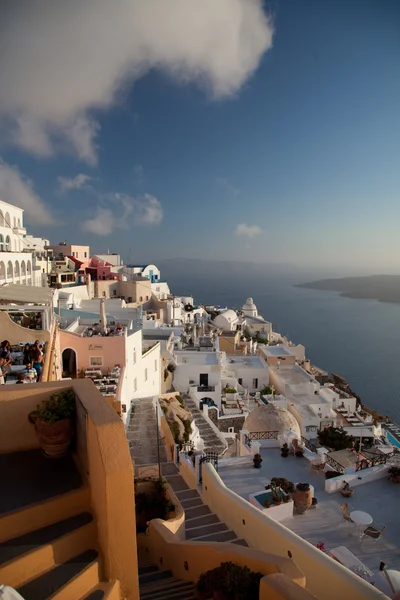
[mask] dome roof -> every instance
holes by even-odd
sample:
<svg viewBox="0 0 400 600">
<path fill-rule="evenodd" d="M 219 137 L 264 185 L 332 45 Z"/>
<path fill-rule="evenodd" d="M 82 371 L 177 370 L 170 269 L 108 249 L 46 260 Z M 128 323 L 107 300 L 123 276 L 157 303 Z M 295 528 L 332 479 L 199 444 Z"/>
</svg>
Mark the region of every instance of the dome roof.
<svg viewBox="0 0 400 600">
<path fill-rule="evenodd" d="M 242 310 L 256 310 L 256 305 L 254 304 L 253 299 L 252 297 L 248 297 L 244 305 L 242 306 Z"/>
<path fill-rule="evenodd" d="M 219 317 L 224 317 L 229 323 L 233 322 L 238 319 L 236 312 L 230 309 L 229 309 L 222 312 L 215 318 L 215 322 L 218 323 Z"/>
<path fill-rule="evenodd" d="M 267 404 L 254 409 L 248 416 L 244 422 L 243 429 L 251 432 L 278 431 L 278 435 L 283 433 L 290 429 L 297 433 L 300 438 L 300 427 L 295 417 L 287 410 L 276 406 L 272 404 Z"/>
</svg>

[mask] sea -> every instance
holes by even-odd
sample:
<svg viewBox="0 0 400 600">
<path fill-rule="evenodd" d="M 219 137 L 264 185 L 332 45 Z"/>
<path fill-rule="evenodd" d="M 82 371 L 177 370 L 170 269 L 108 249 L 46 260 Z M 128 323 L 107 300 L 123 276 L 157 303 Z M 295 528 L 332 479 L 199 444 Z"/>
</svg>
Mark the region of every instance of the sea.
<svg viewBox="0 0 400 600">
<path fill-rule="evenodd" d="M 359 395 L 364 403 L 400 423 L 400 305 L 342 297 L 339 293 L 295 287 L 294 283 L 299 283 L 299 277 L 263 276 L 250 270 L 246 277 L 242 272 L 240 277 L 223 270 L 217 274 L 203 269 L 197 274 L 175 272 L 172 268 L 163 273 L 175 295 L 192 295 L 196 304 L 212 304 L 239 309 L 248 297 L 252 297 L 261 316 L 273 324 L 273 328 L 293 342 L 305 345 L 307 356 L 313 364 L 331 373 L 338 373 L 347 379 L 353 391 Z M 303 278 L 303 282 L 311 280 Z"/>
</svg>

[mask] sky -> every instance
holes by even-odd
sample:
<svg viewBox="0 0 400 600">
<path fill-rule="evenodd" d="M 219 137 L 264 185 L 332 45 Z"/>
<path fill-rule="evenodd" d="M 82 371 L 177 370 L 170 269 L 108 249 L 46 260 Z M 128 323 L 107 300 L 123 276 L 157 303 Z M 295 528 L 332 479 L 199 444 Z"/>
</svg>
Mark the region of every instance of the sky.
<svg viewBox="0 0 400 600">
<path fill-rule="evenodd" d="M 256 0 L 95 0 L 77 1 L 3 0 L 0 7 L 0 199 L 24 207 L 27 232 L 48 238 L 53 242 L 88 243 L 94 252 L 119 252 L 127 262 L 140 263 L 178 257 L 294 264 L 385 273 L 400 272 L 400 108 L 400 3 L 396 0 L 286 0 L 267 2 Z"/>
</svg>

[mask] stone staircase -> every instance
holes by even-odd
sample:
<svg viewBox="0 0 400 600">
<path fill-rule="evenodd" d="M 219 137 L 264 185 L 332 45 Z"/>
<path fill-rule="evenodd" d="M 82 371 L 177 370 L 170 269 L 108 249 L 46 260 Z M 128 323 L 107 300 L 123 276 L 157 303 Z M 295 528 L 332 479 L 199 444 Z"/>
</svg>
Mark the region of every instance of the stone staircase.
<svg viewBox="0 0 400 600">
<path fill-rule="evenodd" d="M 17 590 L 24 600 L 81 600 L 120 599 L 116 582 L 102 582 L 102 564 L 97 545 L 97 526 L 90 510 L 90 490 L 83 483 L 71 455 L 54 461 L 43 457 L 39 449 L 0 455 L 1 491 L 0 498 L 0 582 Z"/>
<path fill-rule="evenodd" d="M 140 600 L 194 600 L 196 597 L 194 583 L 181 580 L 173 577 L 171 570 L 159 570 L 156 565 L 149 563 L 139 562 L 139 582 Z"/>
<path fill-rule="evenodd" d="M 227 445 L 223 443 L 207 420 L 205 418 L 203 414 L 198 408 L 194 400 L 187 395 L 183 395 L 183 399 L 187 407 L 191 412 L 196 425 L 198 427 L 200 435 L 205 444 L 204 451 L 207 452 L 215 452 L 220 455 L 227 449 Z"/>
<path fill-rule="evenodd" d="M 153 405 L 152 398 L 144 398 L 132 401 L 132 408 L 129 422 L 127 426 L 127 437 L 129 444 L 131 457 L 134 459 L 135 466 L 156 464 L 158 459 L 157 448 L 157 427 L 155 410 Z M 167 460 L 165 447 L 163 439 L 160 434 L 160 461 L 163 462 Z"/>
<path fill-rule="evenodd" d="M 185 521 L 186 539 L 191 541 L 218 542 L 230 542 L 241 545 L 248 546 L 244 539 L 239 538 L 234 531 L 229 529 L 203 502 L 200 495 L 197 490 L 190 489 L 180 474 L 176 465 L 172 463 L 167 463 L 162 465 L 162 472 L 181 504 L 185 512 Z"/>
</svg>

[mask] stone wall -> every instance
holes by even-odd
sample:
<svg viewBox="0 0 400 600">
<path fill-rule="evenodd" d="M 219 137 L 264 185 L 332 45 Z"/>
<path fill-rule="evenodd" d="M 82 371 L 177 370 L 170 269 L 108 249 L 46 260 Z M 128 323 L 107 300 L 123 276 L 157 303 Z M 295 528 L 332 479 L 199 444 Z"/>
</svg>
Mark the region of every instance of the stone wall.
<svg viewBox="0 0 400 600">
<path fill-rule="evenodd" d="M 222 418 L 218 418 L 218 409 L 214 407 L 208 407 L 208 415 L 210 419 L 217 427 L 220 431 L 224 433 L 228 433 L 229 428 L 233 427 L 235 434 L 242 430 L 245 419 L 244 415 L 231 416 Z"/>
</svg>

